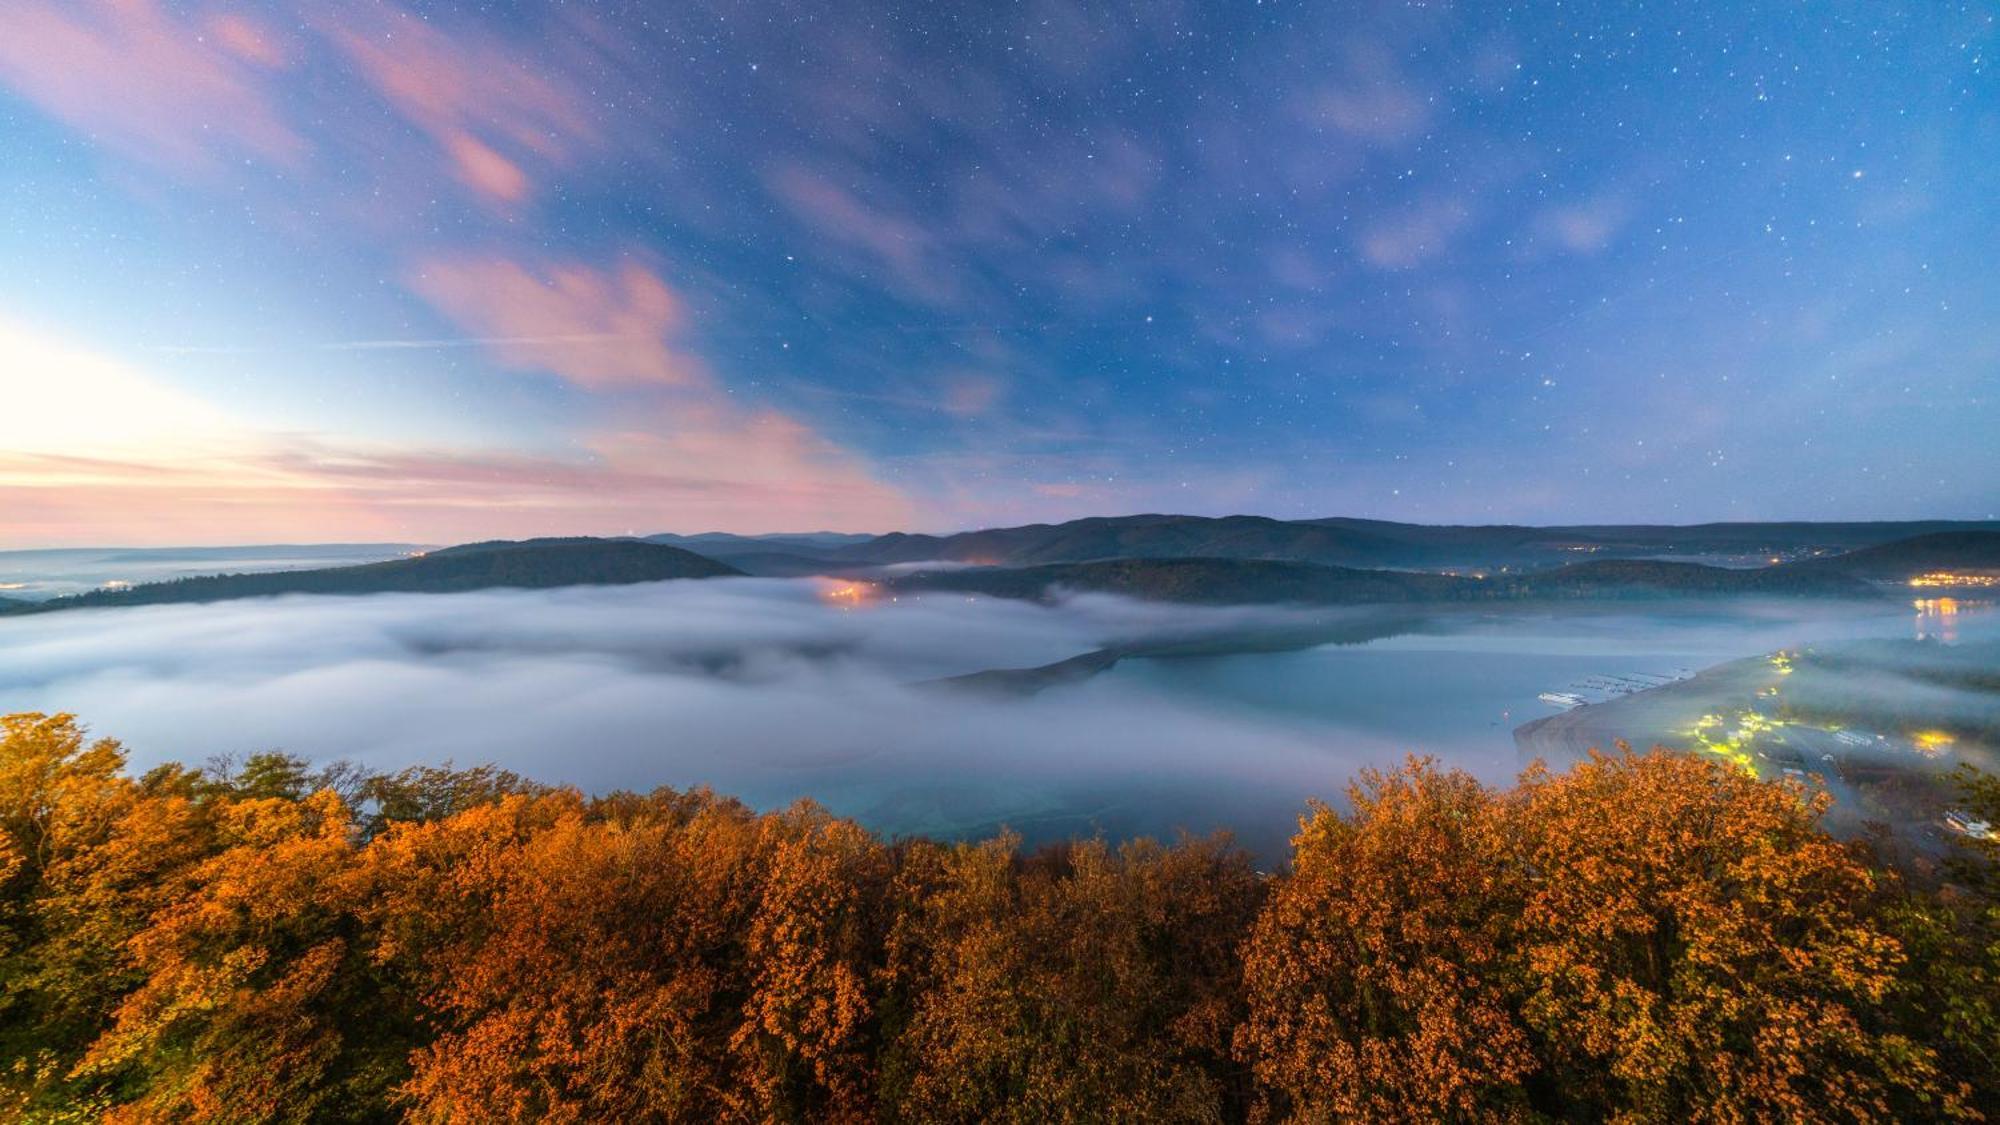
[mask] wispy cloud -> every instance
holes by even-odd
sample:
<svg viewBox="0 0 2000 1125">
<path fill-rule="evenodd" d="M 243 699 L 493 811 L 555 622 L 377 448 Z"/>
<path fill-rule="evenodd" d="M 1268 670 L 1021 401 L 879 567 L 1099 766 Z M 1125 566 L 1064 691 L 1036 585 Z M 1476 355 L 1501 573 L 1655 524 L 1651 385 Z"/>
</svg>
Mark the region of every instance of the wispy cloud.
<svg viewBox="0 0 2000 1125">
<path fill-rule="evenodd" d="M 1299 109 L 1306 121 L 1365 142 L 1383 144 L 1408 140 L 1425 128 L 1433 118 L 1431 93 L 1404 74 L 1387 45 L 1371 39 L 1350 41 L 1340 53 L 1332 74 L 1300 96 Z"/>
<path fill-rule="evenodd" d="M 1459 237 L 1470 225 L 1474 214 L 1468 201 L 1451 197 L 1439 197 L 1420 202 L 1400 213 L 1387 216 L 1362 232 L 1358 248 L 1369 263 L 1386 270 L 1407 270 L 1448 254 Z"/>
<path fill-rule="evenodd" d="M 452 321 L 480 335 L 470 338 L 511 368 L 550 372 L 587 389 L 630 384 L 683 386 L 706 383 L 707 376 L 700 361 L 671 342 L 686 326 L 685 304 L 655 272 L 631 258 L 607 270 L 569 261 L 533 265 L 498 255 L 436 258 L 421 265 L 410 275 L 408 285 Z M 402 347 L 405 343 L 376 341 L 362 344 Z"/>
<path fill-rule="evenodd" d="M 643 343 L 647 337 L 618 335 L 606 333 L 580 333 L 560 335 L 374 339 L 324 342 L 293 347 L 217 344 L 153 344 L 149 350 L 164 355 L 249 355 L 294 353 L 307 350 L 341 352 L 391 351 L 406 350 L 418 351 L 480 348 L 515 345 L 528 346 L 558 346 L 566 344 L 599 344 L 620 341 Z"/>
<path fill-rule="evenodd" d="M 150 0 L 14 0 L 0 7 L 0 78 L 42 108 L 123 155 L 193 176 L 220 176 L 232 158 L 252 157 L 295 169 L 307 161 L 313 147 L 278 110 L 269 71 L 285 60 L 252 17 L 237 13 L 210 25 Z"/>
<path fill-rule="evenodd" d="M 917 514 L 901 490 L 884 481 L 867 462 L 781 411 L 740 406 L 706 381 L 642 383 L 601 420 L 569 435 L 566 450 L 534 454 L 487 448 L 426 448 L 277 432 L 231 416 L 133 366 L 0 322 L 0 369 L 27 373 L 0 419 L 0 531 L 11 546 L 120 542 L 309 541 L 332 538 L 447 541 L 550 533 L 618 533 L 637 528 L 758 532 L 805 526 L 876 531 L 910 524 Z M 653 372 L 674 359 L 656 332 L 635 342 L 628 331 L 607 342 L 602 334 L 556 332 L 546 337 L 484 337 L 476 344 L 524 365 L 550 364 L 554 373 L 589 380 L 611 373 Z M 592 317 L 606 315 L 585 300 L 527 304 L 541 315 L 552 309 Z M 521 307 L 521 297 L 502 284 L 492 292 L 502 313 Z M 591 343 L 558 343 L 576 336 L 598 337 Z"/>
<path fill-rule="evenodd" d="M 861 253 L 860 272 L 879 271 L 894 289 L 927 304 L 950 305 L 960 296 L 961 283 L 943 255 L 938 241 L 927 227 L 803 167 L 788 164 L 773 171 L 767 179 L 771 190 L 798 218 L 820 236 L 845 249 Z"/>
<path fill-rule="evenodd" d="M 460 27 L 448 33 L 409 12 L 386 6 L 337 6 L 320 15 L 322 30 L 379 94 L 434 142 L 459 180 L 491 204 L 521 204 L 537 187 L 530 168 L 535 165 L 559 167 L 603 140 L 603 130 L 590 100 L 560 72 L 488 35 Z"/>
<path fill-rule="evenodd" d="M 643 342 L 648 337 L 600 333 L 572 333 L 540 336 L 502 336 L 414 339 L 387 339 L 332 342 L 319 345 L 324 350 L 347 351 L 394 350 L 425 350 L 484 347 L 533 346 L 537 347 L 570 344 L 594 344 L 618 341 Z"/>
<path fill-rule="evenodd" d="M 672 427 L 610 431 L 591 436 L 573 456 L 536 456 L 495 451 L 355 447 L 292 435 L 266 434 L 176 457 L 145 449 L 129 457 L 0 452 L 0 503 L 9 546 L 121 543 L 305 542 L 332 539 L 384 539 L 447 542 L 544 534 L 620 534 L 634 530 L 717 530 L 751 532 L 803 526 L 875 532 L 909 524 L 913 512 L 900 493 L 875 480 L 860 464 L 801 425 L 778 415 L 677 419 Z"/>
<path fill-rule="evenodd" d="M 1558 250 L 1587 255 L 1596 254 L 1608 249 L 1630 218 L 1631 202 L 1620 194 L 1608 193 L 1574 203 L 1546 208 L 1533 217 L 1531 234 L 1539 244 Z"/>
</svg>

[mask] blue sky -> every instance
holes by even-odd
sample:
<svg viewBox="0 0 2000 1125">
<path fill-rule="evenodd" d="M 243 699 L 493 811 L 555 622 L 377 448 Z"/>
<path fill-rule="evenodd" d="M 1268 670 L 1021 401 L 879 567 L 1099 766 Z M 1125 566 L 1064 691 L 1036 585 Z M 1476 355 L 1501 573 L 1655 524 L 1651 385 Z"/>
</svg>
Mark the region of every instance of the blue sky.
<svg viewBox="0 0 2000 1125">
<path fill-rule="evenodd" d="M 665 530 L 936 529 L 1148 510 L 1496 523 L 1993 515 L 2000 502 L 2000 114 L 1994 13 L 1978 5 L 921 4 L 425 5 L 17 0 L 0 10 L 0 532 L 7 545 L 472 537 Z"/>
</svg>

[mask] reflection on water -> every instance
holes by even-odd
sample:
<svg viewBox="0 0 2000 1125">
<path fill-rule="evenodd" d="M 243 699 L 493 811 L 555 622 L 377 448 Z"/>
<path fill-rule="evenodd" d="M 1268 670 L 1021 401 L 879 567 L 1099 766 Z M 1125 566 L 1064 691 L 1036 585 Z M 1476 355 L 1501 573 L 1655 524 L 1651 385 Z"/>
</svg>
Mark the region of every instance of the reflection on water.
<svg viewBox="0 0 2000 1125">
<path fill-rule="evenodd" d="M 1991 612 L 1995 603 L 1988 600 L 1968 600 L 1951 597 L 1918 598 L 1911 603 L 1915 613 L 1915 639 L 1920 640 L 1933 639 L 1945 644 L 1955 644 L 1960 641 L 1960 617 Z"/>
</svg>

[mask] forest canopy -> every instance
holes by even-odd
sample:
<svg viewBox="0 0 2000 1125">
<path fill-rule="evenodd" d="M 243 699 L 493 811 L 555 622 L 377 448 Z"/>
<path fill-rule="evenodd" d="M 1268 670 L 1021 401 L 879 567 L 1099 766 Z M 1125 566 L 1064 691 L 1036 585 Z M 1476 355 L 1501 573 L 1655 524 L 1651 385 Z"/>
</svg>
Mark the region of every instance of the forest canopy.
<svg viewBox="0 0 2000 1125">
<path fill-rule="evenodd" d="M 0 719 L 0 1118 L 45 1121 L 622 1121 L 1847 1120 L 1978 1119 L 2000 1107 L 2000 870 L 1992 843 L 1968 844 L 1946 869 L 1901 872 L 1822 830 L 1825 794 L 1668 751 L 1602 754 L 1562 774 L 1535 768 L 1502 789 L 1420 759 L 1359 777 L 1340 806 L 1312 804 L 1282 870 L 1263 872 L 1225 837 L 1074 843 L 1025 853 L 1013 837 L 958 843 L 882 838 L 808 803 L 764 814 L 704 790 L 586 795 L 489 768 L 416 767 L 388 775 L 272 754 L 129 774 L 122 749 L 61 714 Z M 2000 820 L 2000 782 L 1965 773 L 1966 806 Z"/>
</svg>

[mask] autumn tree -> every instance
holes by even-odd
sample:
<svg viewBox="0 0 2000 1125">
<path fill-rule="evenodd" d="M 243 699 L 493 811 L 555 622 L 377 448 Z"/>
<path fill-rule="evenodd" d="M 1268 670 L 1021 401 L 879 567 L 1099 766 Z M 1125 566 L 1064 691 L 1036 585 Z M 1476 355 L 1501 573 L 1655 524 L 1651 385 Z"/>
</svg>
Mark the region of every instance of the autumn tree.
<svg viewBox="0 0 2000 1125">
<path fill-rule="evenodd" d="M 707 799 L 697 809 L 636 807 L 627 818 L 595 819 L 580 805 L 516 842 L 507 818 L 526 798 L 516 797 L 426 829 L 394 829 L 381 843 L 397 848 L 425 848 L 425 835 L 483 831 L 495 836 L 494 847 L 475 850 L 471 862 L 445 872 L 435 894 L 470 902 L 473 924 L 445 935 L 425 959 L 430 1003 L 445 1031 L 418 1055 L 405 1093 L 417 1119 L 432 1121 L 663 1121 L 717 1115 L 738 1078 L 731 1042 L 752 987 L 743 944 L 760 903 L 770 844 L 753 814 L 736 803 Z"/>
<path fill-rule="evenodd" d="M 1657 750 L 1643 756 L 1623 749 L 1556 775 L 1538 767 L 1523 778 L 1508 820 L 1526 883 L 1515 956 L 1523 973 L 1521 1007 L 1546 1071 L 1536 1083 L 1538 1098 L 1555 1113 L 1640 1121 L 1864 1120 L 1955 1115 L 1966 1109 L 1960 1084 L 1939 1071 L 1935 1052 L 1892 1027 L 1887 1013 L 1907 954 L 1870 905 L 1876 878 L 1855 848 L 1830 838 L 1818 824 L 1830 798 L 1792 783 L 1765 783 L 1727 763 Z"/>
<path fill-rule="evenodd" d="M 1239 1013 L 1235 954 L 1262 891 L 1245 855 L 1223 839 L 1188 840 L 1169 847 L 1142 840 L 1113 851 L 1099 840 L 1058 847 L 1022 860 L 1014 837 L 1004 836 L 981 844 L 912 847 L 894 896 L 900 913 L 892 936 L 890 1004 L 895 1013 L 884 1071 L 886 1116 L 909 1121 L 1210 1121 L 1232 1116 L 1243 1094 L 1227 1043 Z"/>
<path fill-rule="evenodd" d="M 209 851 L 202 812 L 183 795 L 160 795 L 123 777 L 124 751 L 112 740 L 89 741 L 71 715 L 22 714 L 0 718 L 0 1088 L 0 1107 L 24 1117 L 91 1119 L 112 1096 L 103 1083 L 73 1073 L 87 1046 L 105 1029 L 118 1002 L 144 978 L 128 944 L 155 912 L 183 892 L 182 874 Z"/>
<path fill-rule="evenodd" d="M 1506 817 L 1497 798 L 1469 776 L 1416 758 L 1394 773 L 1367 771 L 1349 793 L 1351 813 L 1317 804 L 1293 840 L 1292 866 L 1276 886 L 1242 955 L 1249 1014 L 1235 1041 L 1268 1094 L 1262 1112 L 1293 1120 L 1427 1121 L 1514 1118 L 1525 1110 L 1524 1081 L 1537 1065 L 1528 1036 L 1507 995 L 1511 935 L 1523 892 L 1520 871 L 1509 862 Z"/>
<path fill-rule="evenodd" d="M 775 836 L 759 904 L 749 926 L 744 953 L 752 972 L 751 991 L 730 1044 L 738 1059 L 738 1087 L 727 1100 L 732 1111 L 750 1119 L 773 1121 L 864 1121 L 874 1119 L 876 1034 L 874 989 L 879 976 L 891 870 L 889 853 L 873 836 L 851 822 L 835 820 L 816 807 L 804 806 L 764 820 L 765 831 Z"/>
<path fill-rule="evenodd" d="M 400 1075 L 415 1014 L 370 965 L 367 935 L 357 915 L 357 843 L 352 814 L 334 793 L 326 790 L 298 799 L 279 796 L 223 802 L 214 813 L 221 850 L 192 869 L 187 893 L 161 907 L 129 944 L 145 979 L 118 1007 L 116 1023 L 94 1043 L 80 1071 L 123 1078 L 138 1090 L 113 1119 L 232 1122 L 296 1122 L 366 1118 L 383 1106 L 388 1085 Z"/>
<path fill-rule="evenodd" d="M 1600 755 L 1562 775 L 1536 768 L 1506 792 L 1422 760 L 1360 777 L 1344 810 L 1314 805 L 1285 870 L 1265 877 L 1227 839 L 1066 843 L 1023 855 L 1015 836 L 958 844 L 881 839 L 808 803 L 764 815 L 702 790 L 584 796 L 488 768 L 417 767 L 390 776 L 273 753 L 127 777 L 118 744 L 91 740 L 68 715 L 0 719 L 0 1120 L 62 1121 L 804 1121 L 1865 1120 L 1965 1117 L 1995 1109 L 2000 1018 L 2000 887 L 1992 844 L 1969 840 L 1944 879 L 1902 878 L 1821 829 L 1826 795 L 1674 753 Z M 2000 782 L 1967 772 L 1964 806 L 2000 819 Z"/>
</svg>

